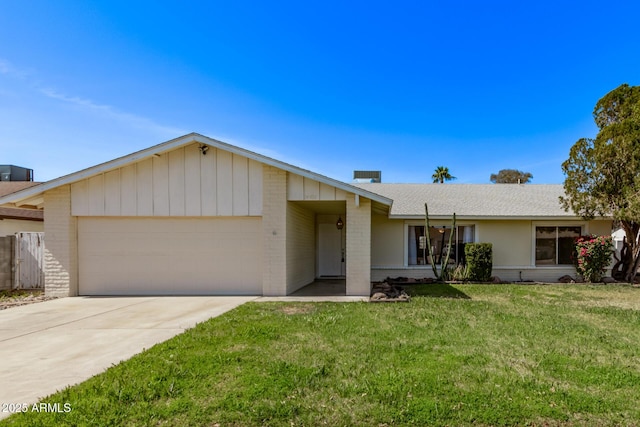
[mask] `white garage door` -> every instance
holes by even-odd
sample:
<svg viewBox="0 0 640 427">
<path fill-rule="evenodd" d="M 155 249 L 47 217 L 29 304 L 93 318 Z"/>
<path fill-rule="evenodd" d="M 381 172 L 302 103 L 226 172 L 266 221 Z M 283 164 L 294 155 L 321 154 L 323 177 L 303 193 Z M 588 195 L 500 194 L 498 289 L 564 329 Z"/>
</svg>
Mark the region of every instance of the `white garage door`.
<svg viewBox="0 0 640 427">
<path fill-rule="evenodd" d="M 262 231 L 261 218 L 102 218 L 80 217 L 78 223 L 79 295 L 262 295 Z"/>
</svg>

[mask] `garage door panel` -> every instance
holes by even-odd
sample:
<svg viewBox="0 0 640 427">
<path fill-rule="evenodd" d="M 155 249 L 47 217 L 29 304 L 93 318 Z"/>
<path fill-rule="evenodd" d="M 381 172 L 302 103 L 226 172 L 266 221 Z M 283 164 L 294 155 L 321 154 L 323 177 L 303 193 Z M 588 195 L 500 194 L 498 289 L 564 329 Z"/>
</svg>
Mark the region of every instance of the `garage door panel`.
<svg viewBox="0 0 640 427">
<path fill-rule="evenodd" d="M 216 295 L 256 295 L 262 293 L 262 267 L 261 218 L 95 218 L 81 217 L 78 221 L 79 275 L 80 295 L 192 295 L 197 294 Z"/>
</svg>

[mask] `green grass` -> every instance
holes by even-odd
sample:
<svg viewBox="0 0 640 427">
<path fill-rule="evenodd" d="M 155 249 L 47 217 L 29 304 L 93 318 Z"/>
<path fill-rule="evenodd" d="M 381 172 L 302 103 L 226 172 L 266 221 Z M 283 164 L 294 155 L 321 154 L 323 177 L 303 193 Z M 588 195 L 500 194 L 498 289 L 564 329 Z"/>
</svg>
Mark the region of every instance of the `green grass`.
<svg viewBox="0 0 640 427">
<path fill-rule="evenodd" d="M 411 289 L 414 296 L 410 303 L 383 304 L 349 303 L 249 303 L 155 347 L 79 385 L 43 399 L 44 403 L 70 403 L 71 413 L 23 413 L 5 420 L 6 425 L 99 425 L 103 426 L 172 425 L 246 426 L 391 425 L 536 425 L 541 426 L 640 425 L 640 289 L 625 286 L 547 285 L 422 285 Z"/>
</svg>

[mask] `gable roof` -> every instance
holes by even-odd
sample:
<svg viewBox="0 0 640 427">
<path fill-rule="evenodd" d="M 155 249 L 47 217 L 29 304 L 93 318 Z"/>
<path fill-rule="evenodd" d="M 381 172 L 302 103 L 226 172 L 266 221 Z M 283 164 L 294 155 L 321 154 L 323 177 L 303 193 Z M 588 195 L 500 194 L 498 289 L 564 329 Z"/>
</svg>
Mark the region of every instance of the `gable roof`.
<svg viewBox="0 0 640 427">
<path fill-rule="evenodd" d="M 450 218 L 455 211 L 457 218 L 464 219 L 579 219 L 574 213 L 564 211 L 559 201 L 559 197 L 564 195 L 563 185 L 558 184 L 400 184 L 368 183 L 366 184 L 353 184 L 358 187 L 394 199 L 390 214 L 390 218 L 424 218 L 425 211 L 424 204 L 428 204 L 430 216 Z"/>
<path fill-rule="evenodd" d="M 43 193 L 48 190 L 69 184 L 149 158 L 156 155 L 165 153 L 188 144 L 198 143 L 220 149 L 272 166 L 294 173 L 369 199 L 390 207 L 393 201 L 386 197 L 316 173 L 271 158 L 218 140 L 195 133 L 191 133 L 186 135 L 134 153 L 37 185 L 0 198 L 0 206 L 5 205 L 21 206 L 25 205 L 43 207 Z"/>
</svg>

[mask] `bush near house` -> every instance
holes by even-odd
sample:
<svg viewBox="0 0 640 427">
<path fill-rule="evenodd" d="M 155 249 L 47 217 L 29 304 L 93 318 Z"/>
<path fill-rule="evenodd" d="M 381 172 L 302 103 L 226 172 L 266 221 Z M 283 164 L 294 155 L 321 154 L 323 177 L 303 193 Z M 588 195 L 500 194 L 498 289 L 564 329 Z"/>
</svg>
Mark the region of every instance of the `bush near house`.
<svg viewBox="0 0 640 427">
<path fill-rule="evenodd" d="M 485 282 L 490 280 L 492 271 L 492 243 L 468 243 L 465 247 L 465 256 L 468 272 L 468 280 L 475 281 Z"/>
<path fill-rule="evenodd" d="M 611 236 L 600 236 L 591 235 L 579 237 L 576 241 L 576 247 L 575 262 L 577 274 L 581 275 L 584 281 L 589 283 L 601 281 L 604 274 L 611 261 L 614 250 Z"/>
</svg>

